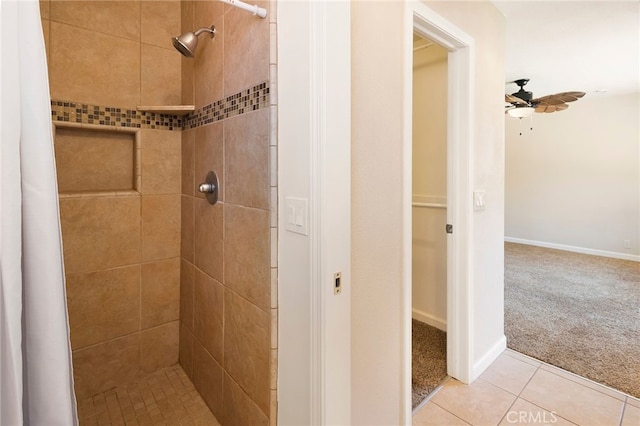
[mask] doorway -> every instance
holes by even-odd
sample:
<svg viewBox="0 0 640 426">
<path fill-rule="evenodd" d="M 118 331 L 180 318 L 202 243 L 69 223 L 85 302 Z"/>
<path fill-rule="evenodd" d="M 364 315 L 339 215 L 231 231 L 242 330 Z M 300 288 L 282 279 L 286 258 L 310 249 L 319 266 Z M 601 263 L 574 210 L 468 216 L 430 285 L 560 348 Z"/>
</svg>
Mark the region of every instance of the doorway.
<svg viewBox="0 0 640 426">
<path fill-rule="evenodd" d="M 412 406 L 414 410 L 423 404 L 447 376 L 446 355 L 447 293 L 447 240 L 445 231 L 447 220 L 447 50 L 431 40 L 414 33 L 413 44 L 412 167 L 412 386 Z"/>
<path fill-rule="evenodd" d="M 469 384 L 477 375 L 472 360 L 472 305 L 471 272 L 473 262 L 472 251 L 472 225 L 471 190 L 473 132 L 474 74 L 473 59 L 475 52 L 474 39 L 421 3 L 412 3 L 407 11 L 409 24 L 405 36 L 405 87 L 404 94 L 406 111 L 412 111 L 413 87 L 413 39 L 416 34 L 425 39 L 432 40 L 447 51 L 446 114 L 447 190 L 446 223 L 452 225 L 451 233 L 447 233 L 446 258 L 446 324 L 447 328 L 446 359 L 447 375 Z M 405 271 L 403 288 L 404 312 L 403 346 L 404 352 L 404 387 L 405 419 L 411 417 L 412 277 L 412 198 L 413 194 L 412 181 L 412 119 L 409 113 L 405 123 L 404 156 L 404 180 L 403 193 L 405 209 L 405 225 L 403 230 L 404 264 Z"/>
</svg>

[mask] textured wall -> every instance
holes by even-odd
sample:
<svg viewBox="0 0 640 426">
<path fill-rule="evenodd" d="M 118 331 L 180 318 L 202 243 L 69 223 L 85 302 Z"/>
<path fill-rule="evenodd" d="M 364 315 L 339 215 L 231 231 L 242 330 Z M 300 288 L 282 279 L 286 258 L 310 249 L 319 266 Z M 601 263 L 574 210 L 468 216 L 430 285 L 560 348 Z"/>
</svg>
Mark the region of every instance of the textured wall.
<svg viewBox="0 0 640 426">
<path fill-rule="evenodd" d="M 135 113 L 135 106 L 142 104 L 175 104 L 181 102 L 180 61 L 170 44 L 169 35 L 180 31 L 180 3 L 176 1 L 150 2 L 129 1 L 95 2 L 65 1 L 41 1 L 41 13 L 48 58 L 51 96 L 57 101 L 54 119 L 66 122 L 57 126 L 61 137 L 55 141 L 60 168 L 60 175 L 65 181 L 61 192 L 60 203 L 76 391 L 80 398 L 132 380 L 141 375 L 175 363 L 178 359 L 180 248 L 180 131 Z M 129 189 L 106 183 L 109 170 L 107 160 L 128 168 Z M 108 150 L 109 143 L 129 144 L 124 150 Z M 126 132 L 112 133 L 115 128 L 126 127 Z"/>
<path fill-rule="evenodd" d="M 270 29 L 275 30 L 275 3 L 258 2 L 259 6 L 267 8 L 269 17 L 260 19 L 246 12 L 217 2 L 182 1 L 182 32 L 216 25 L 216 38 L 201 36 L 195 58 L 182 60 L 183 103 L 194 103 L 197 112 L 218 101 L 226 106 L 220 115 L 195 123 L 182 133 L 182 209 L 180 362 L 221 424 L 275 425 L 277 332 L 276 253 L 276 215 L 270 211 L 276 200 L 275 140 L 271 135 L 270 115 L 275 99 L 247 108 L 241 97 L 253 90 L 261 91 L 264 100 L 269 100 L 270 64 L 276 61 L 270 54 Z M 220 201 L 213 207 L 196 188 L 210 170 L 216 171 L 221 181 Z"/>
<path fill-rule="evenodd" d="M 529 120 L 506 119 L 506 211 L 505 234 L 509 237 L 601 254 L 640 259 L 640 159 L 639 93 L 607 96 L 589 92 L 583 99 L 571 104 L 568 110 L 551 114 L 534 114 L 531 131 Z M 627 249 L 624 244 L 625 239 L 629 241 Z"/>
</svg>

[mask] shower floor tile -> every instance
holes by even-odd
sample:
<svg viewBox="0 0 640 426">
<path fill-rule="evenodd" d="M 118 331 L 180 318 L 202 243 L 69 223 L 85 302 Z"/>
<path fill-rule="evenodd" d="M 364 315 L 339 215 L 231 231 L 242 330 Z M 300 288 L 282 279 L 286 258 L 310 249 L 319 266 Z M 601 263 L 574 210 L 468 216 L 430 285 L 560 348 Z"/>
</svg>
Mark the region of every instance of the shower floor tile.
<svg viewBox="0 0 640 426">
<path fill-rule="evenodd" d="M 129 384 L 112 389 L 78 401 L 78 413 L 81 426 L 107 425 L 174 426 L 182 425 L 195 426 L 219 426 L 219 424 L 183 370 L 178 364 L 161 370 Z"/>
</svg>

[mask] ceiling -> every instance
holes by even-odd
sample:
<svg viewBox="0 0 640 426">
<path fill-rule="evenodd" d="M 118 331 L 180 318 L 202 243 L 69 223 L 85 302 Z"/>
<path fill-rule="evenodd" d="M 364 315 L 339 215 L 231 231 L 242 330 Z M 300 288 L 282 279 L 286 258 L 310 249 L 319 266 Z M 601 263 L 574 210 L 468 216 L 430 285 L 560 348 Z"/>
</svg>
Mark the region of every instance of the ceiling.
<svg viewBox="0 0 640 426">
<path fill-rule="evenodd" d="M 505 15 L 507 24 L 505 70 L 505 83 L 521 78 L 530 78 L 525 90 L 533 91 L 535 97 L 566 91 L 585 91 L 588 96 L 603 96 L 638 92 L 640 88 L 640 6 L 639 0 L 627 1 L 493 1 L 494 5 Z M 513 83 L 505 85 L 505 93 L 513 93 L 519 88 Z"/>
</svg>

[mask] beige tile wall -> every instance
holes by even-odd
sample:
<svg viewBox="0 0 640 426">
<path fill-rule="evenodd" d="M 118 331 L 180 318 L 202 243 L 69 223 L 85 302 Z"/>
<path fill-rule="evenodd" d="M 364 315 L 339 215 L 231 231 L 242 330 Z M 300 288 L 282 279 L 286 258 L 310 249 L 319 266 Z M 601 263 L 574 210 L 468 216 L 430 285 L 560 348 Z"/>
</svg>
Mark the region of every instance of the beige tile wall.
<svg viewBox="0 0 640 426">
<path fill-rule="evenodd" d="M 182 135 L 182 203 L 181 256 L 180 363 L 222 425 L 242 424 L 261 425 L 276 424 L 277 350 L 277 264 L 272 264 L 277 207 L 275 132 L 270 131 L 275 124 L 271 108 L 264 108 L 184 131 Z M 275 2 L 257 2 L 267 9 L 269 16 L 265 21 L 219 2 L 182 1 L 182 32 L 214 24 L 218 30 L 214 40 L 201 36 L 195 59 L 182 59 L 182 102 L 194 102 L 197 108 L 269 79 L 271 58 L 275 62 L 275 55 L 270 54 L 270 36 L 275 37 Z M 210 169 L 216 171 L 221 183 L 220 201 L 213 207 L 195 189 Z"/>
<path fill-rule="evenodd" d="M 275 18 L 275 13 L 270 14 L 266 19 L 258 21 L 254 17 L 242 10 L 225 5 L 225 14 L 224 18 L 225 24 L 224 51 L 224 95 L 227 96 L 258 82 L 269 80 L 269 19 Z M 251 3 L 269 10 L 271 2 L 265 1 L 256 1 Z"/>
<path fill-rule="evenodd" d="M 79 128 L 71 128 L 57 127 L 56 132 L 55 158 L 57 167 L 58 188 L 60 192 L 89 191 L 107 191 L 130 190 L 135 189 L 136 168 L 135 163 L 135 137 L 133 133 L 86 130 Z"/>
<path fill-rule="evenodd" d="M 142 182 L 141 192 L 131 191 L 129 196 L 115 193 L 75 193 L 61 196 L 60 205 L 67 284 L 67 291 L 77 395 L 85 396 L 128 382 L 142 374 L 175 364 L 178 359 L 180 300 L 180 231 L 181 227 L 180 162 L 181 132 L 161 130 L 141 130 Z"/>
<path fill-rule="evenodd" d="M 107 144 L 98 144 L 83 157 L 74 156 L 73 143 L 60 152 L 58 175 L 66 181 L 60 192 L 77 191 L 72 194 L 62 194 L 60 203 L 76 391 L 79 397 L 93 394 L 131 381 L 139 376 L 176 363 L 178 359 L 180 302 L 181 131 L 141 129 L 139 135 L 140 149 L 126 156 L 113 150 L 100 151 Z M 181 6 L 179 1 L 84 1 L 44 0 L 40 2 L 43 28 L 48 55 L 51 98 L 130 109 L 142 104 L 172 105 L 182 103 L 181 56 L 172 49 L 170 37 L 179 33 L 181 25 Z M 100 167 L 127 169 L 129 175 L 121 173 L 120 181 L 138 179 L 129 168 L 139 163 L 139 181 L 128 185 L 129 193 L 104 191 L 126 189 L 101 187 Z M 60 142 L 65 142 L 65 127 L 58 126 Z M 90 136 L 101 135 L 100 127 L 94 127 Z"/>
<path fill-rule="evenodd" d="M 109 105 L 134 109 L 138 105 L 176 105 L 181 103 L 182 91 L 180 55 L 176 55 L 171 43 L 171 37 L 180 33 L 181 11 L 180 1 L 138 1 L 106 1 L 40 0 L 43 30 L 50 58 L 49 63 L 50 91 L 53 99 L 62 99 L 100 105 Z"/>
<path fill-rule="evenodd" d="M 193 95 L 186 94 L 187 97 L 191 96 L 195 103 L 196 108 L 201 107 L 215 100 L 223 98 L 225 94 L 223 88 L 224 77 L 223 72 L 223 57 L 224 41 L 226 36 L 225 29 L 225 22 L 223 18 L 224 4 L 220 2 L 186 1 L 182 3 L 193 3 L 188 9 L 193 8 L 193 16 L 184 16 L 183 32 L 195 30 L 202 27 L 209 27 L 214 24 L 216 28 L 216 34 L 214 39 L 205 36 L 201 36 L 198 44 L 197 55 L 194 60 L 190 61 L 193 66 L 193 76 L 187 77 L 187 81 L 193 81 L 192 86 L 194 90 Z"/>
<path fill-rule="evenodd" d="M 277 352 L 277 194 L 276 99 L 272 90 L 270 107 L 181 132 L 140 129 L 140 171 L 139 194 L 62 197 L 61 204 L 76 382 L 79 395 L 96 393 L 178 360 L 221 424 L 276 424 Z M 275 2 L 258 2 L 270 14 L 265 20 L 215 1 L 45 1 L 41 1 L 43 29 L 48 51 L 52 98 L 128 108 L 143 104 L 195 104 L 197 108 L 265 81 L 275 89 L 276 37 Z M 170 44 L 170 36 L 214 24 L 218 30 L 215 39 L 201 36 L 195 60 L 177 55 Z M 210 169 L 217 171 L 221 182 L 220 203 L 211 207 L 195 189 Z"/>
<path fill-rule="evenodd" d="M 104 270 L 116 267 L 140 263 L 140 196 L 135 196 L 92 197 L 60 198 L 60 211 L 63 236 L 65 269 L 67 274 Z"/>
</svg>

